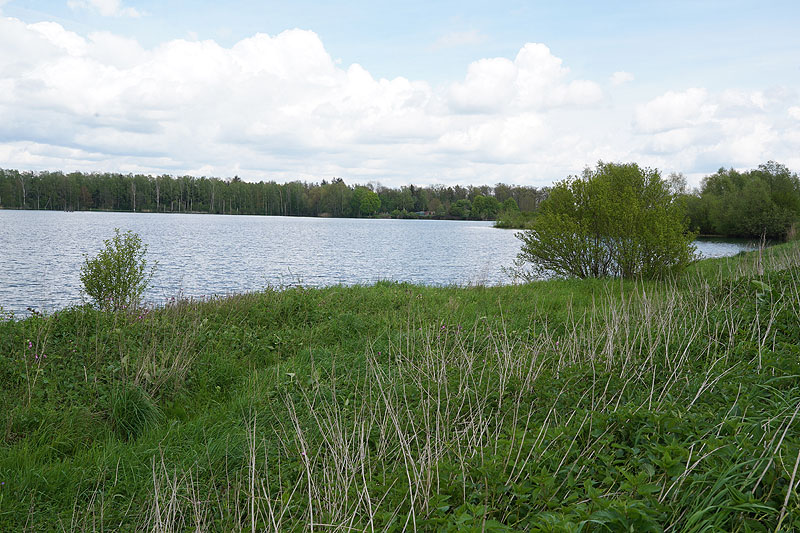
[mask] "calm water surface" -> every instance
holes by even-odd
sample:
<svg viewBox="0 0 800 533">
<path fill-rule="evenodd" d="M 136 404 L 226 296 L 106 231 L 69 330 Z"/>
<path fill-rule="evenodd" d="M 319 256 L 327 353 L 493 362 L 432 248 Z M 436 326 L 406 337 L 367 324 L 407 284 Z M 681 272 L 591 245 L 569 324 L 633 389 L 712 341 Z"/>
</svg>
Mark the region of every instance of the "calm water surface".
<svg viewBox="0 0 800 533">
<path fill-rule="evenodd" d="M 521 247 L 513 231 L 494 229 L 491 222 L 346 219 L 168 214 L 20 211 L 0 210 L 0 308 L 25 315 L 27 308 L 49 311 L 81 303 L 79 272 L 85 254 L 95 255 L 116 228 L 135 231 L 148 246 L 147 260 L 159 262 L 146 299 L 155 304 L 176 296 L 198 297 L 259 290 L 269 286 L 305 285 L 310 286 L 369 284 L 385 279 L 431 285 L 503 284 L 510 281 L 501 268 L 510 265 Z M 699 251 L 706 257 L 732 255 L 747 247 L 746 243 L 698 242 Z"/>
</svg>

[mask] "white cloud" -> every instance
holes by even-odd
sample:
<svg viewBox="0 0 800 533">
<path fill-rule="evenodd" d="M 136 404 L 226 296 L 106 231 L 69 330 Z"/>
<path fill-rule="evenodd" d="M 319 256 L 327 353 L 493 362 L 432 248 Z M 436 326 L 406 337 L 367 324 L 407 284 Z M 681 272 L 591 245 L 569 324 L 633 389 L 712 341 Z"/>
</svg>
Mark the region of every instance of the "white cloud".
<svg viewBox="0 0 800 533">
<path fill-rule="evenodd" d="M 797 119 L 795 120 L 800 120 L 800 106 L 793 106 L 788 109 L 788 115 L 792 118 Z"/>
<path fill-rule="evenodd" d="M 319 179 L 339 176 L 360 181 L 379 180 L 388 186 L 412 183 L 475 183 L 516 182 L 543 185 L 602 160 L 634 160 L 647 165 L 690 173 L 699 166 L 757 164 L 771 158 L 791 164 L 790 154 L 800 153 L 798 125 L 786 116 L 799 118 L 792 91 L 724 91 L 716 94 L 700 88 L 665 93 L 635 106 L 635 102 L 615 105 L 596 81 L 573 76 L 564 61 L 542 44 L 528 43 L 512 58 L 486 58 L 469 64 L 462 79 L 439 87 L 422 80 L 378 78 L 358 64 L 343 65 L 332 59 L 316 33 L 294 29 L 275 35 L 257 34 L 226 48 L 211 40 L 173 40 L 148 49 L 133 40 L 103 31 L 80 35 L 51 22 L 31 24 L 0 16 L 0 162 L 10 168 L 233 175 L 254 179 Z"/>
<path fill-rule="evenodd" d="M 450 102 L 455 111 L 469 113 L 491 113 L 503 110 L 526 110 L 551 108 L 563 106 L 595 104 L 602 99 L 602 91 L 596 82 L 585 80 L 568 81 L 569 69 L 562 66 L 562 60 L 552 54 L 547 46 L 537 43 L 528 43 L 522 48 L 513 61 L 505 58 L 482 59 L 469 65 L 465 81 L 453 84 L 450 90 Z"/>
<path fill-rule="evenodd" d="M 624 71 L 618 71 L 613 73 L 610 79 L 612 85 L 617 86 L 630 82 L 634 80 L 634 76 L 632 73 Z"/>
<path fill-rule="evenodd" d="M 124 17 L 139 18 L 143 14 L 135 8 L 124 6 L 120 0 L 68 0 L 67 5 L 74 10 L 87 10 L 94 11 L 105 17 Z"/>
<path fill-rule="evenodd" d="M 717 105 L 708 98 L 707 91 L 702 88 L 691 88 L 681 92 L 668 92 L 642 105 L 637 106 L 635 114 L 635 126 L 639 131 L 647 133 L 655 133 L 688 126 L 706 121 L 716 112 Z"/>
<path fill-rule="evenodd" d="M 457 83 L 452 86 L 450 93 L 451 101 L 457 110 L 469 112 L 493 112 L 510 105 L 517 91 L 515 86 L 518 70 L 513 62 L 505 58 L 494 58 L 477 61 L 469 65 L 467 76 L 463 83 Z"/>
<path fill-rule="evenodd" d="M 798 147 L 797 126 L 787 126 L 780 116 L 786 112 L 785 101 L 792 94 L 787 91 L 773 91 L 770 97 L 764 91 L 724 90 L 718 93 L 709 93 L 706 89 L 694 88 L 679 92 L 668 92 L 636 107 L 634 124 L 641 152 L 657 155 L 666 161 L 680 161 L 684 170 L 689 172 L 723 166 L 750 168 L 771 159 L 789 163 L 797 159 L 793 154 Z"/>
</svg>

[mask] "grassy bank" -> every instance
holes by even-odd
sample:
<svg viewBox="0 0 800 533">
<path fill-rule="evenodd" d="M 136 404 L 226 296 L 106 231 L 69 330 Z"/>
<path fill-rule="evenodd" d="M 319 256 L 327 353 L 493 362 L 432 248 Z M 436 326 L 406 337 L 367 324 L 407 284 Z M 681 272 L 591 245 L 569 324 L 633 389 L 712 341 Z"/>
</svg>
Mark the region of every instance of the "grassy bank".
<svg viewBox="0 0 800 533">
<path fill-rule="evenodd" d="M 443 531 L 789 531 L 800 527 L 800 502 L 796 490 L 800 477 L 800 246 L 793 244 L 732 258 L 699 262 L 685 277 L 670 282 L 554 281 L 495 288 L 434 288 L 388 283 L 365 287 L 270 291 L 207 302 L 181 302 L 148 312 L 111 314 L 81 307 L 0 325 L 0 531 L 182 531 L 186 530 Z"/>
</svg>

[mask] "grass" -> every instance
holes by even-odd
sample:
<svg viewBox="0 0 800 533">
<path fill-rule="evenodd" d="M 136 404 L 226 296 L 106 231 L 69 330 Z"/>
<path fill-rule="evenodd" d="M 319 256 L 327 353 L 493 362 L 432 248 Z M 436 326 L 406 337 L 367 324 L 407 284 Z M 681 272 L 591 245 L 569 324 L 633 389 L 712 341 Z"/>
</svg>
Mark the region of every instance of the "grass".
<svg viewBox="0 0 800 533">
<path fill-rule="evenodd" d="M 504 287 L 436 288 L 390 283 L 361 287 L 268 291 L 209 301 L 182 301 L 143 313 L 101 312 L 84 307 L 0 324 L 0 531 L 567 531 L 791 531 L 800 528 L 800 475 L 800 245 L 790 244 L 727 259 L 698 262 L 682 279 L 661 282 L 581 281 L 558 280 Z"/>
</svg>

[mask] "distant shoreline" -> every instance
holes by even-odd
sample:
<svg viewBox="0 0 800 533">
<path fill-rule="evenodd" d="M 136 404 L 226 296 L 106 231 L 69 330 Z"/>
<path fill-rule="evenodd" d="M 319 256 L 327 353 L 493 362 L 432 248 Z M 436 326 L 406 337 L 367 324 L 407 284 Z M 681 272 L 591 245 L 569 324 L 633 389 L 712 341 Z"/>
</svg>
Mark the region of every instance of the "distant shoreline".
<svg viewBox="0 0 800 533">
<path fill-rule="evenodd" d="M 279 218 L 310 218 L 333 219 L 362 220 L 438 220 L 470 222 L 496 222 L 496 219 L 484 219 L 460 218 L 441 215 L 424 215 L 393 217 L 386 214 L 359 217 L 347 216 L 335 216 L 328 214 L 311 215 L 303 214 L 288 214 L 284 215 L 251 213 L 212 213 L 201 211 L 164 211 L 142 210 L 133 211 L 127 210 L 93 209 L 68 210 L 54 209 L 11 208 L 0 206 L 0 211 L 48 212 L 59 213 L 115 213 L 138 214 L 197 215 L 274 217 Z"/>
</svg>

